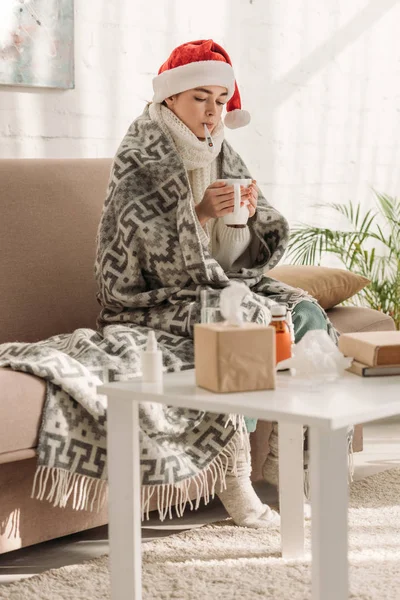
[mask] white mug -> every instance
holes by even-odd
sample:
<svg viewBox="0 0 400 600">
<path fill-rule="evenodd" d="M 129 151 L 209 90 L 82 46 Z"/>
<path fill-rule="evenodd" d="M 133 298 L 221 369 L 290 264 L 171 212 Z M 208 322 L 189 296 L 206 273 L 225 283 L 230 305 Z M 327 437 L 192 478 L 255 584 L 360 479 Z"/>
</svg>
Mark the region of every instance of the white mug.
<svg viewBox="0 0 400 600">
<path fill-rule="evenodd" d="M 248 187 L 252 184 L 252 179 L 240 179 L 232 178 L 230 179 L 218 179 L 217 181 L 225 182 L 227 186 L 234 185 L 234 211 L 223 216 L 223 222 L 227 225 L 246 225 L 249 217 L 248 204 L 241 207 L 241 187 Z"/>
</svg>

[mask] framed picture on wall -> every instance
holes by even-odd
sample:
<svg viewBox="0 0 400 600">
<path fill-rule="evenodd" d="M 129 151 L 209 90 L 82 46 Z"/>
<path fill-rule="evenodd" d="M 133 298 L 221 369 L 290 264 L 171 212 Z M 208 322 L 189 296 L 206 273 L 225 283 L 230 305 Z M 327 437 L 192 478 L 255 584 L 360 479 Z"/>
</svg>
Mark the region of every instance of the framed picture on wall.
<svg viewBox="0 0 400 600">
<path fill-rule="evenodd" d="M 0 85 L 46 87 L 66 89 L 74 89 L 74 0 L 0 0 Z"/>
</svg>

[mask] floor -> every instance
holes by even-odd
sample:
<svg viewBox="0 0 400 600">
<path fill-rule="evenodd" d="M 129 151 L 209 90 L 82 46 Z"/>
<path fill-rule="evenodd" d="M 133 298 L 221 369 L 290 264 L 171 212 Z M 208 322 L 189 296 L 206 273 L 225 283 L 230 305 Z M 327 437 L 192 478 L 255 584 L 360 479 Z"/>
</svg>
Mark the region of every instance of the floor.
<svg viewBox="0 0 400 600">
<path fill-rule="evenodd" d="M 0 555 L 0 585 L 33 575 L 49 569 L 77 563 L 106 554 L 108 550 L 107 527 L 105 526 L 5 554 Z M 354 454 L 355 470 L 355 478 L 362 478 L 390 468 L 400 467 L 400 418 L 396 417 L 370 423 L 364 426 L 364 451 Z M 170 535 L 176 532 L 226 518 L 226 513 L 219 500 L 215 499 L 207 506 L 202 506 L 195 513 L 189 512 L 181 519 L 176 518 L 160 524 L 155 514 L 143 530 L 143 539 L 149 540 L 159 537 Z M 264 502 L 276 503 L 276 493 L 272 487 L 265 483 L 260 483 L 255 486 L 257 492 Z"/>
</svg>

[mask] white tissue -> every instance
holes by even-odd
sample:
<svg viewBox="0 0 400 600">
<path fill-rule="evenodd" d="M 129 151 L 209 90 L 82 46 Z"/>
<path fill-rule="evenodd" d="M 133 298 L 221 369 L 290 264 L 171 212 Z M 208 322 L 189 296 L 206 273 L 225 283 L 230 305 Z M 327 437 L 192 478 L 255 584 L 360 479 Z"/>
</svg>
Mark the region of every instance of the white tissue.
<svg viewBox="0 0 400 600">
<path fill-rule="evenodd" d="M 229 285 L 221 291 L 220 298 L 220 311 L 223 317 L 227 322 L 228 325 L 239 326 L 243 326 L 243 314 L 241 306 L 242 301 L 249 292 L 249 288 L 243 283 L 235 281 L 231 281 Z"/>
<path fill-rule="evenodd" d="M 278 363 L 279 368 L 295 368 L 294 376 L 304 377 L 312 379 L 321 378 L 325 380 L 333 380 L 343 375 L 344 371 L 352 364 L 352 357 L 344 357 L 326 331 L 322 330 L 313 330 L 307 332 L 303 337 L 299 343 L 294 346 L 294 355 L 290 358 Z"/>
</svg>

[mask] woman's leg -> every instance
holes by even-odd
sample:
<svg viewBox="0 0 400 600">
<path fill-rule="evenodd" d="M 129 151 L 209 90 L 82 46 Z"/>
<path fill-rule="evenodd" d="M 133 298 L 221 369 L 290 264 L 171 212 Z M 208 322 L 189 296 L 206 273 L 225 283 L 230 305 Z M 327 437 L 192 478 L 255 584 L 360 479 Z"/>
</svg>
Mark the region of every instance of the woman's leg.
<svg viewBox="0 0 400 600">
<path fill-rule="evenodd" d="M 254 418 L 244 417 L 245 422 L 246 426 L 247 432 L 250 433 L 254 432 L 256 430 L 257 420 L 258 419 Z"/>
<path fill-rule="evenodd" d="M 262 503 L 255 491 L 252 485 L 250 478 L 251 467 L 249 460 L 247 460 L 245 451 L 241 448 L 236 461 L 237 475 L 231 474 L 227 474 L 225 478 L 226 488 L 222 491 L 217 491 L 221 482 L 217 482 L 217 487 L 216 492 L 228 513 L 237 525 L 252 528 L 267 528 L 274 524 L 280 524 L 280 518 L 278 514 L 267 505 Z"/>
<path fill-rule="evenodd" d="M 295 335 L 295 343 L 299 342 L 307 331 L 318 329 L 327 330 L 327 323 L 324 315 L 319 306 L 307 301 L 302 301 L 292 310 L 292 317 Z M 249 434 L 256 431 L 257 419 L 245 417 L 246 427 Z"/>
<path fill-rule="evenodd" d="M 293 308 L 292 315 L 295 337 L 295 343 L 298 343 L 303 337 L 307 331 L 316 330 L 323 330 L 327 331 L 327 321 L 321 309 L 318 305 L 308 301 L 302 301 Z"/>
<path fill-rule="evenodd" d="M 279 458 L 278 441 L 278 423 L 274 421 L 268 442 L 269 444 L 269 453 L 262 467 L 262 473 L 264 480 L 277 487 L 279 483 L 279 473 L 278 462 Z M 304 452 L 304 468 L 308 467 L 308 453 Z M 305 439 L 307 430 L 307 426 L 303 426 L 303 439 Z"/>
<path fill-rule="evenodd" d="M 308 301 L 302 301 L 293 308 L 292 315 L 295 337 L 295 343 L 298 343 L 303 337 L 307 331 L 319 329 L 327 331 L 327 321 L 320 307 L 317 305 Z M 274 422 L 269 441 L 270 450 L 262 469 L 263 476 L 265 480 L 273 485 L 278 486 L 278 461 L 279 457 L 278 446 L 278 424 Z M 308 464 L 308 453 L 304 454 L 305 469 Z M 304 436 L 306 436 L 306 427 L 304 427 Z"/>
</svg>

